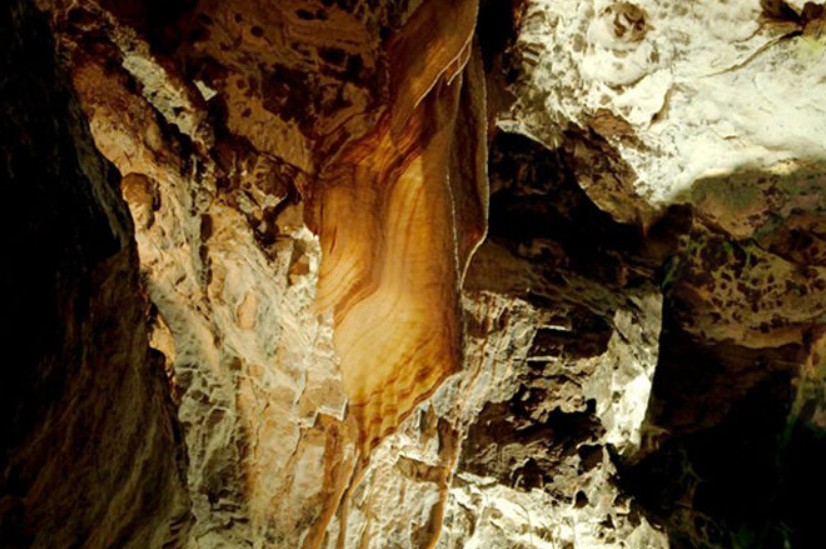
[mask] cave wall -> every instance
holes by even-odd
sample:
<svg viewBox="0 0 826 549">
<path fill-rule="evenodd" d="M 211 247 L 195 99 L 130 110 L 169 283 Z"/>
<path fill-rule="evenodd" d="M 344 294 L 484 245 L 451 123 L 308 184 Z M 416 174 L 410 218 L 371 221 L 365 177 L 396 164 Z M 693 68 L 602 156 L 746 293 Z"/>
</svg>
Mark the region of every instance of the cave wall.
<svg viewBox="0 0 826 549">
<path fill-rule="evenodd" d="M 36 46 L 56 75 L 34 73 L 21 85 L 5 79 L 3 100 L 14 126 L 3 132 L 13 179 L 33 186 L 12 186 L 14 210 L 3 233 L 20 259 L 42 240 L 45 253 L 7 276 L 12 341 L 52 340 L 57 350 L 31 357 L 31 369 L 9 369 L 12 421 L 1 518 L 17 545 L 156 546 L 165 542 L 192 547 L 808 547 L 815 543 L 818 515 L 797 497 L 806 486 L 822 486 L 826 288 L 823 114 L 824 9 L 812 2 L 567 2 L 541 0 L 188 2 L 36 1 L 51 22 L 30 34 L 12 17 L 9 48 L 34 48 L 26 36 L 54 36 L 55 46 Z M 77 513 L 74 497 L 45 500 L 50 486 L 111 505 Z M 78 463 L 66 481 L 53 475 L 67 458 Z M 20 73 L 18 54 L 7 59 L 10 74 Z M 55 532 L 34 527 L 60 523 Z"/>
<path fill-rule="evenodd" d="M 0 547 L 139 547 L 182 546 L 190 523 L 189 498 L 185 488 L 186 451 L 160 356 L 149 347 L 146 317 L 149 305 L 140 277 L 132 222 L 125 202 L 118 193 L 118 172 L 97 152 L 63 66 L 59 65 L 56 46 L 46 19 L 27 2 L 13 1 L 0 10 L 1 71 L 0 88 L 0 148 L 3 152 L 2 183 L 5 196 L 2 232 L 4 254 L 2 336 L 8 354 L 0 372 Z"/>
<path fill-rule="evenodd" d="M 816 547 L 816 522 L 794 495 L 824 482 L 819 468 L 806 459 L 822 455 L 820 336 L 822 329 L 825 287 L 821 262 L 824 174 L 823 108 L 809 97 L 823 92 L 823 5 L 816 2 L 701 2 L 577 3 L 529 1 L 514 51 L 513 105 L 499 125 L 570 155 L 575 179 L 597 206 L 619 221 L 641 227 L 658 272 L 654 277 L 664 297 L 658 359 L 638 452 L 618 460 L 623 485 L 653 522 L 664 527 L 674 547 Z"/>
</svg>

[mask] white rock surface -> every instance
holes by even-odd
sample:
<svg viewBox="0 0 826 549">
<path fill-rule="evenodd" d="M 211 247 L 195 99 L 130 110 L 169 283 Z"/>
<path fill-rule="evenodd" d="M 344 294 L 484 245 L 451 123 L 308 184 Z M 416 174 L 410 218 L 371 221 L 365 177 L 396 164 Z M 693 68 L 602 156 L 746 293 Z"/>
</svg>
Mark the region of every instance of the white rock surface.
<svg viewBox="0 0 826 549">
<path fill-rule="evenodd" d="M 598 0 L 529 0 L 516 47 L 522 58 L 521 78 L 514 89 L 518 101 L 509 117 L 499 123 L 502 127 L 524 133 L 552 147 L 559 145 L 562 131 L 571 124 L 587 127 L 588 119 L 604 109 L 631 126 L 635 141 L 616 137 L 610 140 L 637 175 L 635 190 L 654 206 L 672 202 L 698 179 L 748 167 L 768 168 L 782 161 L 821 160 L 826 158 L 826 110 L 821 98 L 826 96 L 826 36 L 790 35 L 791 29 L 761 19 L 760 0 L 707 1 L 643 0 L 633 3 Z M 636 30 L 629 22 L 629 17 L 645 19 Z"/>
<path fill-rule="evenodd" d="M 511 400 L 531 365 L 527 358 L 535 333 L 547 313 L 521 300 L 486 292 L 466 294 L 464 304 L 469 318 L 485 327 L 485 337 L 469 337 L 465 370 L 451 378 L 394 433 L 377 447 L 363 479 L 353 490 L 344 547 L 423 547 L 428 539 L 439 548 L 544 548 L 567 547 L 578 549 L 618 547 L 668 548 L 667 537 L 637 513 L 632 520 L 629 502 L 611 480 L 617 472 L 607 453 L 586 473 L 577 475 L 579 458 L 573 455 L 565 466 L 550 472 L 555 481 L 541 489 L 521 490 L 504 485 L 496 479 L 455 470 L 460 456 L 455 450 L 486 404 Z M 630 451 L 638 443 L 655 364 L 661 302 L 659 296 L 652 295 L 635 304 L 635 311 L 617 310 L 615 331 L 605 355 L 583 360 L 581 365 L 566 365 L 566 369 L 592 371 L 584 385 L 584 393 L 573 397 L 574 402 L 593 397 L 606 428 L 605 441 Z M 444 521 L 435 539 L 416 533 L 434 520 Z M 328 549 L 335 548 L 340 522 L 334 521 L 328 529 Z M 447 430 L 427 427 L 438 423 L 455 428 L 451 438 Z M 575 505 L 577 492 L 585 494 L 588 504 Z M 549 405 L 572 406 L 566 399 Z M 442 504 L 445 516 L 436 518 Z M 626 382 L 635 389 L 627 392 Z"/>
</svg>

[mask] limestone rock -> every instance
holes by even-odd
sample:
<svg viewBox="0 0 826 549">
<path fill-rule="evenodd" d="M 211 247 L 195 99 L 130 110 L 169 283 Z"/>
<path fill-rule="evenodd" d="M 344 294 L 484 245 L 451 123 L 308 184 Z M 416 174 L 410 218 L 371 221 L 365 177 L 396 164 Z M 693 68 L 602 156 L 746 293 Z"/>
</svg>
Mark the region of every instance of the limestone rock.
<svg viewBox="0 0 826 549">
<path fill-rule="evenodd" d="M 572 127 L 589 128 L 609 141 L 630 171 L 626 189 L 647 203 L 658 205 L 674 202 L 700 179 L 713 178 L 742 169 L 767 170 L 780 163 L 822 162 L 826 111 L 811 99 L 823 91 L 823 50 L 821 27 L 822 12 L 813 1 L 804 15 L 803 6 L 793 7 L 784 2 L 737 1 L 724 3 L 702 2 L 689 5 L 668 0 L 658 0 L 635 3 L 602 1 L 564 2 L 528 0 L 516 48 L 523 68 L 516 85 L 517 104 L 502 123 L 554 147 L 564 141 L 564 132 Z M 593 189 L 594 200 L 603 205 L 602 190 Z M 776 5 L 787 7 L 775 13 L 767 6 Z"/>
<path fill-rule="evenodd" d="M 824 7 L 818 3 L 522 0 L 330 0 L 143 2 L 35 0 L 52 22 L 32 36 L 53 35 L 64 78 L 80 107 L 67 109 L 39 75 L 3 96 L 3 109 L 16 115 L 40 101 L 62 132 L 52 140 L 48 124 L 33 126 L 58 147 L 26 155 L 31 138 L 22 121 L 4 133 L 3 150 L 38 181 L 53 182 L 44 214 L 27 193 L 9 227 L 30 227 L 50 255 L 4 287 L 25 323 L 3 333 L 24 334 L 38 312 L 13 292 L 28 275 L 43 289 L 59 273 L 53 333 L 61 351 L 37 363 L 81 368 L 47 404 L 56 419 L 43 419 L 36 377 L 20 380 L 19 438 L 3 464 L 0 524 L 22 536 L 32 524 L 60 523 L 63 529 L 13 541 L 19 545 L 349 548 L 811 546 L 820 518 L 797 495 L 823 487 L 826 301 L 823 105 Z M 78 463 L 60 483 L 44 447 L 59 448 Z M 2 37 L 15 48 L 31 43 L 19 27 Z M 88 514 L 72 492 L 97 495 Z M 79 444 L 86 425 L 100 433 L 95 443 Z M 28 244 L 19 239 L 6 246 L 21 258 Z M 92 488 L 88 463 L 104 463 Z"/>
</svg>

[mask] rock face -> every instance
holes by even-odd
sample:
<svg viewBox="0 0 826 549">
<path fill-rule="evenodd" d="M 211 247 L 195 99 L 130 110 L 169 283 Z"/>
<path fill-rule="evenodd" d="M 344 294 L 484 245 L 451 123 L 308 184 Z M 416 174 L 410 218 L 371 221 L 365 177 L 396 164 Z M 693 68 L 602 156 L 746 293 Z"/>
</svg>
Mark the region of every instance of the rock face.
<svg viewBox="0 0 826 549">
<path fill-rule="evenodd" d="M 96 152 L 83 117 L 71 93 L 67 74 L 56 65 L 54 45 L 46 19 L 25 2 L 13 1 L 0 11 L 0 28 L 2 79 L 0 83 L 0 148 L 3 152 L 2 181 L 7 204 L 2 223 L 4 252 L 2 335 L 10 355 L 0 373 L 0 407 L 3 419 L 0 448 L 0 547 L 137 547 L 184 546 L 191 521 L 185 478 L 186 452 L 164 374 L 162 358 L 148 346 L 147 303 L 139 277 L 137 252 L 127 207 L 117 191 L 115 169 Z"/>
<path fill-rule="evenodd" d="M 818 513 L 798 499 L 800 490 L 823 487 L 824 387 L 826 116 L 822 107 L 826 9 L 816 3 L 732 2 L 487 0 L 118 2 L 107 0 L 36 2 L 52 25 L 48 29 L 25 2 L 15 2 L 4 22 L 6 74 L 27 74 L 24 84 L 3 79 L 4 141 L 12 205 L 3 233 L 21 270 L 3 274 L 11 305 L 2 332 L 30 353 L 25 366 L 2 374 L 11 429 L 2 466 L 0 525 L 10 546 L 363 547 L 809 547 L 817 540 Z M 40 55 L 39 74 L 20 66 L 25 47 Z M 33 243 L 44 250 L 36 262 L 23 261 Z M 54 52 L 40 37 L 53 37 L 61 65 L 54 70 Z"/>
</svg>

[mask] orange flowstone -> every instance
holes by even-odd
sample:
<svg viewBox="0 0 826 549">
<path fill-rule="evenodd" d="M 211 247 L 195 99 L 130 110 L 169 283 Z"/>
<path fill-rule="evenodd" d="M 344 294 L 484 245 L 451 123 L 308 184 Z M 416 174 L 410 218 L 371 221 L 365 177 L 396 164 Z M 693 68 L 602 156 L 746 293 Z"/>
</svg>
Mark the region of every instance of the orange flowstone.
<svg viewBox="0 0 826 549">
<path fill-rule="evenodd" d="M 458 295 L 465 263 L 484 234 L 487 207 L 483 165 L 485 136 L 484 117 L 475 117 L 460 108 L 460 101 L 484 102 L 483 84 L 477 64 L 468 64 L 477 2 L 464 2 L 451 8 L 459 25 L 438 24 L 440 3 L 428 2 L 420 7 L 398 36 L 391 40 L 391 106 L 372 132 L 349 146 L 321 171 L 315 213 L 322 249 L 322 263 L 316 307 L 334 311 L 336 349 L 340 358 L 344 385 L 361 432 L 362 458 L 420 402 L 432 393 L 445 378 L 459 368 L 462 349 L 462 329 Z M 417 52 L 410 49 L 411 40 L 425 35 L 425 42 L 417 42 Z M 470 169 L 457 165 L 457 161 L 473 164 Z"/>
</svg>

